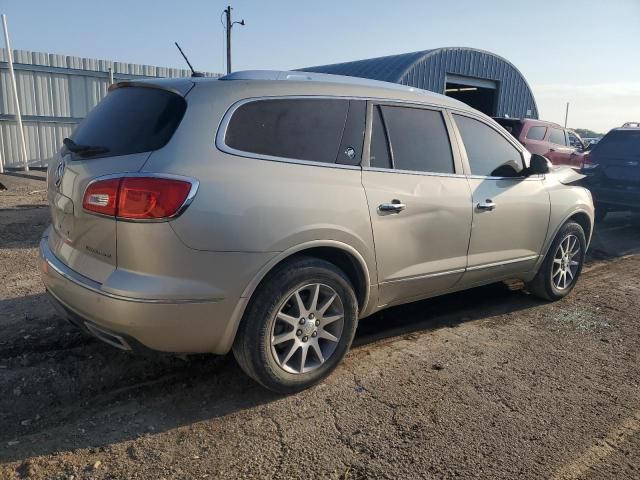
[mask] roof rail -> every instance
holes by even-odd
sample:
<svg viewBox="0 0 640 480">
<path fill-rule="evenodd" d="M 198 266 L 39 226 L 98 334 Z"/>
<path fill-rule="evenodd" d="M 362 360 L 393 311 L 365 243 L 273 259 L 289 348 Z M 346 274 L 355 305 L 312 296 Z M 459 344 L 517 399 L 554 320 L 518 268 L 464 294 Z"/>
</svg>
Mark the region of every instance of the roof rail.
<svg viewBox="0 0 640 480">
<path fill-rule="evenodd" d="M 627 122 L 622 125 L 622 128 L 640 128 L 640 122 Z"/>
</svg>

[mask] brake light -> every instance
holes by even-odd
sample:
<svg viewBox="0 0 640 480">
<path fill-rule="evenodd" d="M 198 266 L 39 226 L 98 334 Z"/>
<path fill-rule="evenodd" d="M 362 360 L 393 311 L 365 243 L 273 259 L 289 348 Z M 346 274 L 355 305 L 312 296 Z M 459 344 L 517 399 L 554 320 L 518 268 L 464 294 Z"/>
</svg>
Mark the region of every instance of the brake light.
<svg viewBox="0 0 640 480">
<path fill-rule="evenodd" d="M 583 158 L 582 167 L 583 170 L 591 170 L 596 168 L 599 164 L 593 162 L 593 161 L 590 154 L 585 154 Z"/>
<path fill-rule="evenodd" d="M 85 192 L 83 200 L 83 208 L 87 211 L 124 219 L 142 220 L 167 218 L 175 215 L 184 204 L 192 188 L 192 182 L 185 180 L 155 177 L 124 177 L 113 179 L 100 180 L 91 184 Z"/>
<path fill-rule="evenodd" d="M 120 183 L 120 179 L 110 179 L 95 182 L 89 185 L 85 192 L 83 200 L 83 208 L 88 211 L 105 215 L 115 216 L 117 207 L 117 199 Z"/>
</svg>

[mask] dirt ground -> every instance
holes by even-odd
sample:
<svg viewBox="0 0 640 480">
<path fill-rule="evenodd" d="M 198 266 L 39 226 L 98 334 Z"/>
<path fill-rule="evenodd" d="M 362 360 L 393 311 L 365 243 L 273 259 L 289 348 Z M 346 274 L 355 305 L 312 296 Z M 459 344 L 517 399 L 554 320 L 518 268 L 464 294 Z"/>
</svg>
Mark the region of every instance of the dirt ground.
<svg viewBox="0 0 640 480">
<path fill-rule="evenodd" d="M 197 356 L 184 360 L 168 356 L 131 356 L 83 335 L 59 318 L 46 301 L 36 265 L 38 239 L 49 221 L 42 180 L 3 175 L 0 180 L 9 190 L 0 193 L 0 478 L 94 479 L 281 478 L 535 478 L 640 479 L 640 256 L 633 256 L 640 246 L 640 221 L 627 215 L 613 215 L 595 234 L 589 266 L 571 296 L 551 305 L 500 284 L 391 309 L 362 322 L 353 351 L 325 383 L 297 395 L 281 396 L 267 392 L 243 375 L 231 357 Z"/>
</svg>

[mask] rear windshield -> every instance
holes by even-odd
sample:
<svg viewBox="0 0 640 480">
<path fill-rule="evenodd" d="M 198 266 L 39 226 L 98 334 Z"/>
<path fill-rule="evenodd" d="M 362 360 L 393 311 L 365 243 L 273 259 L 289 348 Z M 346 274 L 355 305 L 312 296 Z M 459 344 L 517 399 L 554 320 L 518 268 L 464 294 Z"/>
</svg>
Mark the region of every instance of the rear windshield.
<svg viewBox="0 0 640 480">
<path fill-rule="evenodd" d="M 497 118 L 493 119 L 499 124 L 506 130 L 515 138 L 519 140 L 519 137 L 521 133 L 523 125 L 521 121 L 516 119 Z"/>
<path fill-rule="evenodd" d="M 90 158 L 124 155 L 152 151 L 161 148 L 168 142 L 180 123 L 186 109 L 186 101 L 179 95 L 162 89 L 143 87 L 121 87 L 110 92 L 89 114 L 79 125 L 70 138 L 77 144 L 107 149 Z"/>
<path fill-rule="evenodd" d="M 598 156 L 617 157 L 640 157 L 640 129 L 637 131 L 627 131 L 617 130 L 609 133 L 594 147 L 593 154 Z"/>
</svg>

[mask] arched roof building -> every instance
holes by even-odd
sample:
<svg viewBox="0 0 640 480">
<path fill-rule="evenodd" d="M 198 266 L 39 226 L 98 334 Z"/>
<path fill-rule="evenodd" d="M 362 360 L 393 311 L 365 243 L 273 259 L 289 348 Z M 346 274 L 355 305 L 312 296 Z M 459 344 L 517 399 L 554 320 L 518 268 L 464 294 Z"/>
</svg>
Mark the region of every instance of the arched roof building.
<svg viewBox="0 0 640 480">
<path fill-rule="evenodd" d="M 304 68 L 299 70 L 366 78 L 397 83 L 445 94 L 462 101 L 491 116 L 508 116 L 514 118 L 538 118 L 538 111 L 533 94 L 526 80 L 517 68 L 507 60 L 493 53 L 476 49 L 460 47 L 447 47 L 349 62 Z"/>
</svg>

